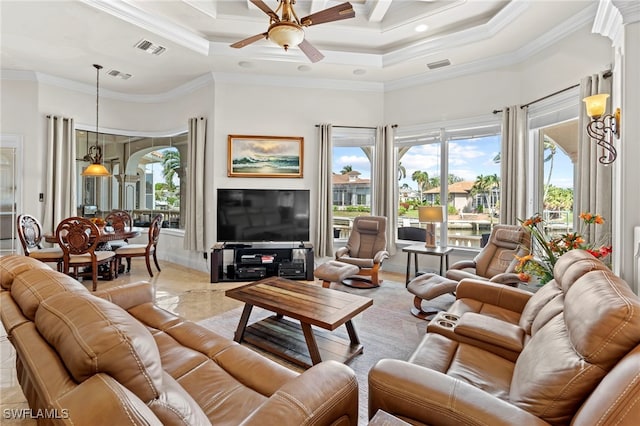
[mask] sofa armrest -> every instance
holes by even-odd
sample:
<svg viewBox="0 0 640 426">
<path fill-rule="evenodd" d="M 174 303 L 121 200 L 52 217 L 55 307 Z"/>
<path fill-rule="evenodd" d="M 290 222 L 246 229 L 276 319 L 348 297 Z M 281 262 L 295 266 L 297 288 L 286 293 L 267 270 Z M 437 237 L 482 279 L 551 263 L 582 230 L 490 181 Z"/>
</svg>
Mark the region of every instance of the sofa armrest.
<svg viewBox="0 0 640 426">
<path fill-rule="evenodd" d="M 61 418 L 71 420 L 70 424 L 89 424 L 98 426 L 123 425 L 163 425 L 160 421 L 143 401 L 109 375 L 99 373 L 89 378 L 55 401 L 56 414 Z"/>
<path fill-rule="evenodd" d="M 358 425 L 358 384 L 354 371 L 345 365 L 334 361 L 326 361 L 312 367 L 284 385 L 240 424 L 247 426 L 252 425 L 265 425 L 265 419 L 269 419 L 269 424 L 284 426 L 295 426 L 308 423 L 319 424 L 333 424 Z"/>
<path fill-rule="evenodd" d="M 458 320 L 454 330 L 456 334 L 497 346 L 516 352 L 521 352 L 524 346 L 525 334 L 524 330 L 517 325 L 506 322 L 496 318 L 485 315 L 472 312 L 465 312 Z"/>
<path fill-rule="evenodd" d="M 11 295 L 11 291 L 0 291 L 0 305 L 2 308 L 0 311 L 0 319 L 10 340 L 14 329 L 21 325 L 30 321 L 23 313 L 19 306 L 16 303 Z"/>
<path fill-rule="evenodd" d="M 496 275 L 492 277 L 489 281 L 510 286 L 515 287 L 522 281 L 517 273 L 512 273 L 506 272 L 508 273 L 501 273 Z"/>
<path fill-rule="evenodd" d="M 341 257 L 348 253 L 349 253 L 349 249 L 346 247 L 342 247 L 338 249 L 337 249 L 335 253 L 335 257 L 338 261 L 340 257 Z"/>
<path fill-rule="evenodd" d="M 460 281 L 456 289 L 456 298 L 459 299 L 467 298 L 507 309 L 520 314 L 529 300 L 532 294 L 528 291 L 487 281 L 469 279 L 465 279 Z"/>
<path fill-rule="evenodd" d="M 389 255 L 388 251 L 384 251 L 384 250 L 376 253 L 373 260 L 374 264 L 379 264 L 383 262 L 384 260 L 389 258 Z"/>
<path fill-rule="evenodd" d="M 126 284 L 107 289 L 94 292 L 93 294 L 97 296 L 105 299 L 127 310 L 131 309 L 133 307 L 154 301 L 154 295 L 152 286 L 149 282 L 141 281 L 141 282 Z"/>
<path fill-rule="evenodd" d="M 469 384 L 439 372 L 404 361 L 388 359 L 382 359 L 369 371 L 369 415 L 370 419 L 379 409 L 401 418 L 435 426 L 456 424 L 475 425 L 549 425 L 545 421 L 507 402 L 497 398 Z"/>
<path fill-rule="evenodd" d="M 458 270 L 467 269 L 471 268 L 475 269 L 476 265 L 476 262 L 472 260 L 461 260 L 454 263 L 454 264 L 449 267 L 449 269 Z"/>
</svg>

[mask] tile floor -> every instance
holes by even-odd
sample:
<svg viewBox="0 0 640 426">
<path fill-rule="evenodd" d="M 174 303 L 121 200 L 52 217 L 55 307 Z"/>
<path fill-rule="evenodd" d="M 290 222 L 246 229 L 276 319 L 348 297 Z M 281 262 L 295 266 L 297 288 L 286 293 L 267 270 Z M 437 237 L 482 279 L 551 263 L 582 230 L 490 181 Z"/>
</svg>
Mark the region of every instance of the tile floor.
<svg viewBox="0 0 640 426">
<path fill-rule="evenodd" d="M 243 305 L 242 303 L 224 296 L 224 291 L 242 283 L 219 283 L 211 284 L 209 274 L 167 262 L 161 262 L 162 272 L 154 274 L 153 279 L 148 276 L 143 258 L 132 260 L 132 271 L 128 274 L 122 274 L 114 281 L 99 281 L 98 288 L 103 289 L 123 284 L 141 281 L 150 281 L 154 286 L 156 302 L 159 306 L 193 321 L 197 321 L 217 315 Z M 15 368 L 15 353 L 0 322 L 0 425 L 36 425 L 35 420 L 24 420 L 11 419 L 10 410 L 29 409 L 17 379 Z M 404 283 L 404 274 L 382 272 L 382 278 Z M 211 291 L 213 285 L 217 291 Z M 90 289 L 91 283 L 87 283 Z"/>
</svg>

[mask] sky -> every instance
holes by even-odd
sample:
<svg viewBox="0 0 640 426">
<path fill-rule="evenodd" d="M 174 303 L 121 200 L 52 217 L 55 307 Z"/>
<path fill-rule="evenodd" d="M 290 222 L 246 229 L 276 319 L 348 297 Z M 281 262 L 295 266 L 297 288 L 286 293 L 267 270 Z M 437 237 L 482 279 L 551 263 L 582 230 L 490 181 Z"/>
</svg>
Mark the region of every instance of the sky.
<svg viewBox="0 0 640 426">
<path fill-rule="evenodd" d="M 495 157 L 500 151 L 500 136 L 468 140 L 449 141 L 449 173 L 470 181 L 475 181 L 478 175 L 485 175 L 500 174 L 500 164 L 493 161 Z M 410 178 L 414 171 L 418 170 L 427 172 L 430 177 L 439 176 L 440 170 L 440 143 L 414 146 L 399 160 L 405 168 L 407 177 L 400 181 L 400 185 L 406 183 L 412 188 L 417 189 L 417 183 Z M 333 168 L 334 173 L 340 173 L 344 166 L 351 165 L 353 170 L 361 172 L 361 178 L 370 178 L 371 170 L 369 161 L 360 148 L 354 147 L 342 147 L 334 149 Z M 556 186 L 563 188 L 573 188 L 573 166 L 570 160 L 559 148 L 554 158 L 553 171 L 551 183 Z M 545 163 L 545 183 L 547 176 L 549 163 Z"/>
</svg>

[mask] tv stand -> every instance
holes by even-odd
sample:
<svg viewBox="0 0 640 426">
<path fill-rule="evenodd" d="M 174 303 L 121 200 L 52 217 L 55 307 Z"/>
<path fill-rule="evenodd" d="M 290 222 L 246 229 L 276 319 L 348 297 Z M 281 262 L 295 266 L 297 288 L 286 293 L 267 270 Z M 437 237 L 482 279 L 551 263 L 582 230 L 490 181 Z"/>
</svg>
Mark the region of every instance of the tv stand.
<svg viewBox="0 0 640 426">
<path fill-rule="evenodd" d="M 223 281 L 255 281 L 265 277 L 278 276 L 289 279 L 313 281 L 314 257 L 312 243 L 298 241 L 283 243 L 217 243 L 213 246 L 211 254 L 211 274 L 210 282 L 215 283 Z"/>
</svg>

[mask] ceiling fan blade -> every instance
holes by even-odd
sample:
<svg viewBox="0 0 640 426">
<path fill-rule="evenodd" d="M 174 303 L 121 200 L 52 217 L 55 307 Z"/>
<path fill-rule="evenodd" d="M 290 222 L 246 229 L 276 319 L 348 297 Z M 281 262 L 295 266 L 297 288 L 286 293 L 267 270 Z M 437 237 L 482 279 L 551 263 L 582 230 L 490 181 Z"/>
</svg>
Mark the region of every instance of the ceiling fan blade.
<svg viewBox="0 0 640 426">
<path fill-rule="evenodd" d="M 303 26 L 309 26 L 340 20 L 347 19 L 355 17 L 355 12 L 349 2 L 346 2 L 339 5 L 314 13 L 303 18 L 300 21 Z"/>
<path fill-rule="evenodd" d="M 276 13 L 267 5 L 261 0 L 250 0 L 251 2 L 265 13 L 273 20 L 276 22 L 280 22 L 280 19 Z"/>
<path fill-rule="evenodd" d="M 234 43 L 230 45 L 230 47 L 237 48 L 241 48 L 267 37 L 268 33 L 266 32 L 264 33 L 258 34 Z"/>
<path fill-rule="evenodd" d="M 316 63 L 324 58 L 324 55 L 312 45 L 305 38 L 298 46 L 302 51 L 308 58 L 312 63 Z"/>
</svg>

